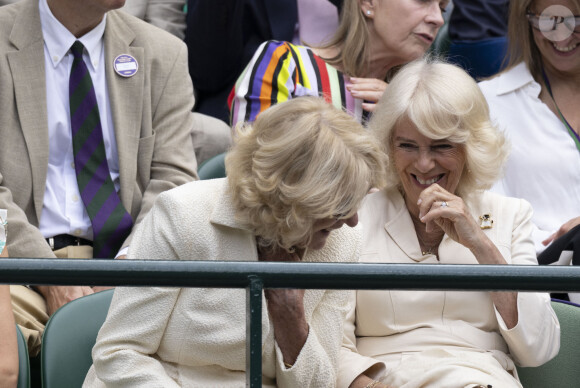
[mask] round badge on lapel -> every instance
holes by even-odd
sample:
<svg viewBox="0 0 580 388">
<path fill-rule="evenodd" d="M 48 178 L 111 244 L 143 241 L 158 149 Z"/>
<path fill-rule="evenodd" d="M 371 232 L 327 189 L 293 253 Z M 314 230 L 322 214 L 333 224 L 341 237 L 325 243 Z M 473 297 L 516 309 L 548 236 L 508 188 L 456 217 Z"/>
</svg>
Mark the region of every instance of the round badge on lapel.
<svg viewBox="0 0 580 388">
<path fill-rule="evenodd" d="M 114 69 L 117 74 L 123 77 L 131 77 L 137 73 L 138 69 L 138 63 L 135 58 L 130 55 L 126 54 L 121 54 L 114 59 Z"/>
</svg>

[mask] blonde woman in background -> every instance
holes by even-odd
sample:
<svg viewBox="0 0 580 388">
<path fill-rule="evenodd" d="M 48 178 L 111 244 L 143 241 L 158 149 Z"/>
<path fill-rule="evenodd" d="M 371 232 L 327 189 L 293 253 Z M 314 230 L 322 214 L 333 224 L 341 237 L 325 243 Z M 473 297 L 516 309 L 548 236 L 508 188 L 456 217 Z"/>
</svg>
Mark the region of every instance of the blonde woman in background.
<svg viewBox="0 0 580 388">
<path fill-rule="evenodd" d="M 424 55 L 431 45 L 444 21 L 442 15 L 450 0 L 344 0 L 338 30 L 328 44 L 321 47 L 308 47 L 281 41 L 267 41 L 259 47 L 253 58 L 238 79 L 228 102 L 230 107 L 232 123 L 255 120 L 258 114 L 270 106 L 297 97 L 307 95 L 322 96 L 338 108 L 342 107 L 360 122 L 364 122 L 387 86 L 387 81 L 397 67 Z"/>
</svg>

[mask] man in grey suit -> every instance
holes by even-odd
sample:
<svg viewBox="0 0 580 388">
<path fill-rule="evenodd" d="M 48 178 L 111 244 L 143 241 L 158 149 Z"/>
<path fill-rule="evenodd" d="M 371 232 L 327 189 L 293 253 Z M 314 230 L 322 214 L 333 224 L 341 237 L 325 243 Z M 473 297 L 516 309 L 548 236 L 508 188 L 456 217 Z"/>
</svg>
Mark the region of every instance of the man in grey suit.
<svg viewBox="0 0 580 388">
<path fill-rule="evenodd" d="M 141 222 L 159 193 L 196 179 L 196 162 L 190 135 L 192 124 L 193 90 L 187 67 L 187 50 L 185 44 L 176 37 L 127 14 L 116 10 L 124 5 L 124 0 L 24 0 L 0 8 L 0 174 L 0 208 L 8 209 L 9 240 L 8 249 L 12 257 L 64 258 L 93 257 L 92 246 L 98 230 L 96 220 L 85 208 L 85 189 L 79 189 L 77 152 L 72 150 L 77 133 L 71 117 L 73 97 L 69 97 L 69 88 L 75 64 L 82 62 L 91 78 L 98 125 L 104 165 L 110 176 L 108 181 L 112 194 L 129 221 L 129 227 L 110 257 L 124 256 L 130 244 L 131 226 Z M 27 336 L 31 354 L 37 354 L 40 344 L 40 336 L 51 313 L 69 301 L 97 291 L 89 287 L 72 287 L 40 286 L 33 289 L 13 285 L 11 291 L 16 319 Z M 80 43 L 82 52 L 73 54 L 71 47 Z M 116 230 L 111 236 L 120 237 Z"/>
</svg>

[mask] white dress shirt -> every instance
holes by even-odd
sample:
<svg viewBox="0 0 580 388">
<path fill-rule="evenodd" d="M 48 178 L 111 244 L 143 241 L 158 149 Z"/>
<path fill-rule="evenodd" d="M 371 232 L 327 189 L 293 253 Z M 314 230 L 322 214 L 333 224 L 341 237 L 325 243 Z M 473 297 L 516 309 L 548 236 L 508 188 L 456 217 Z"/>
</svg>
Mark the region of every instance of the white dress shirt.
<svg viewBox="0 0 580 388">
<path fill-rule="evenodd" d="M 93 240 L 93 233 L 90 219 L 86 211 L 79 192 L 74 165 L 70 121 L 69 94 L 69 79 L 73 58 L 70 48 L 75 41 L 79 40 L 86 48 L 83 57 L 92 79 L 98 104 L 108 166 L 117 192 L 120 186 L 117 148 L 105 76 L 104 49 L 103 37 L 107 16 L 92 30 L 78 39 L 55 18 L 48 7 L 47 0 L 39 0 L 40 16 L 44 39 L 44 43 L 49 141 L 49 161 L 40 230 L 46 238 L 61 234 L 68 234 Z"/>
</svg>

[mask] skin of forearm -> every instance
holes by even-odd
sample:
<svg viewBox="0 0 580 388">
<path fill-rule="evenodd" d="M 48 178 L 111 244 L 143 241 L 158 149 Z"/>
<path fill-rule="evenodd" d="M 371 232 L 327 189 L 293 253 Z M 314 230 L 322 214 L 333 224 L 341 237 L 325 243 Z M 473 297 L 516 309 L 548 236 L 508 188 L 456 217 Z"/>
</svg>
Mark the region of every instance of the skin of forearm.
<svg viewBox="0 0 580 388">
<path fill-rule="evenodd" d="M 499 313 L 502 317 L 508 329 L 510 329 L 516 326 L 518 322 L 517 297 L 517 292 L 491 292 L 490 294 L 493 302 Z M 479 246 L 471 249 L 472 252 L 475 256 L 480 264 L 484 264 L 507 265 L 507 263 L 495 245 L 486 237 Z"/>
</svg>

